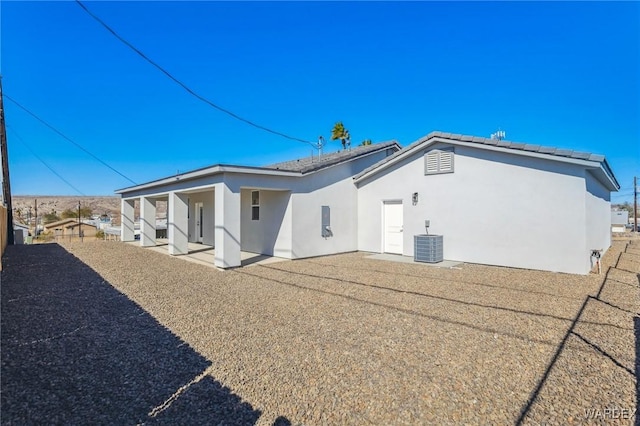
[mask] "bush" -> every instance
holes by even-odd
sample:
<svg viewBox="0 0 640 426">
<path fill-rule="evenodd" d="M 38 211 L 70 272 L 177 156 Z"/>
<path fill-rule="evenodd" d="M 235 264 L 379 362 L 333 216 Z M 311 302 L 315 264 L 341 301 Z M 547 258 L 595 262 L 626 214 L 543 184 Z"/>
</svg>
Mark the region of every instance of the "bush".
<svg viewBox="0 0 640 426">
<path fill-rule="evenodd" d="M 61 217 L 57 216 L 55 212 L 51 212 L 51 213 L 44 214 L 43 222 L 46 224 L 58 221 L 60 218 Z"/>
<path fill-rule="evenodd" d="M 54 240 L 54 236 L 53 232 L 49 231 L 45 232 L 40 231 L 37 236 L 33 239 L 34 243 L 38 242 L 39 243 L 50 242 Z"/>
<path fill-rule="evenodd" d="M 95 234 L 95 237 L 98 239 L 104 239 L 105 235 L 104 231 L 102 230 L 97 230 Z"/>
</svg>

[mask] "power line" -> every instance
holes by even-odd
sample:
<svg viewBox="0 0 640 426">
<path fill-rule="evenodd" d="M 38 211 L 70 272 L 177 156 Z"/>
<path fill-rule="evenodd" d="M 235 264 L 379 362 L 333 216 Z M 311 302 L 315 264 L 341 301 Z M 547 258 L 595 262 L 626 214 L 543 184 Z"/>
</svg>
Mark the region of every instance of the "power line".
<svg viewBox="0 0 640 426">
<path fill-rule="evenodd" d="M 69 186 L 81 195 L 86 197 L 86 195 L 64 178 L 45 161 L 39 156 L 36 153 L 24 140 L 15 130 L 12 126 L 7 126 L 21 142 L 31 153 L 37 159 L 44 165 L 54 174 Z"/>
<path fill-rule="evenodd" d="M 5 110 L 2 95 L 3 94 L 1 75 L 0 77 L 0 157 L 0 161 L 2 168 L 2 204 L 7 207 L 6 218 L 6 236 L 3 242 L 10 245 L 14 245 L 13 209 L 12 208 L 12 197 L 10 183 L 8 152 L 6 135 L 5 116 Z"/>
<path fill-rule="evenodd" d="M 102 164 L 122 177 L 126 179 L 135 185 L 137 185 L 137 183 L 114 168 L 79 144 L 68 137 L 51 125 L 19 103 L 8 95 L 4 94 L 5 99 L 6 98 L 22 109 L 46 126 L 65 139 L 89 155 Z"/>
<path fill-rule="evenodd" d="M 84 11 L 105 28 L 114 36 L 137 54 L 159 70 L 189 93 L 198 99 L 216 109 L 227 114 L 232 117 L 247 124 L 259 129 L 291 140 L 309 144 L 315 148 L 316 144 L 310 141 L 291 136 L 284 133 L 273 130 L 244 118 L 214 103 L 203 96 L 197 93 L 161 66 L 151 59 L 125 39 L 98 17 L 89 10 L 80 0 L 75 1 Z"/>
</svg>

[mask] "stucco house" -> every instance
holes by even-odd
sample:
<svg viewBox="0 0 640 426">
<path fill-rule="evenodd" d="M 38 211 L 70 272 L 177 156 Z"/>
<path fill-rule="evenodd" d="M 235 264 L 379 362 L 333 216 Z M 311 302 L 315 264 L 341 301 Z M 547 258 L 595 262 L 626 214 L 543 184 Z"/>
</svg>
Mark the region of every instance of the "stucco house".
<svg viewBox="0 0 640 426">
<path fill-rule="evenodd" d="M 425 221 L 429 221 L 429 233 L 442 235 L 444 258 L 466 262 L 584 274 L 590 271 L 592 250 L 606 250 L 610 245 L 610 192 L 619 190 L 619 185 L 604 156 L 539 146 L 434 131 L 403 149 L 394 141 L 355 148 L 351 150 L 261 167 L 217 165 L 118 190 L 122 198 L 122 241 L 134 241 L 134 201 L 140 201 L 141 246 L 155 245 L 155 202 L 168 199 L 168 228 L 169 252 L 175 255 L 188 253 L 188 242 L 198 242 L 215 247 L 215 265 L 222 268 L 240 266 L 240 250 L 293 259 L 352 251 L 383 252 L 413 256 L 413 236 L 426 233 Z"/>
<path fill-rule="evenodd" d="M 353 182 L 353 176 L 399 150 L 400 146 L 394 141 L 390 141 L 325 155 L 286 162 L 264 167 L 252 167 L 233 165 L 216 165 L 115 191 L 122 197 L 121 241 L 134 241 L 134 206 L 137 199 L 140 204 L 140 243 L 143 247 L 156 245 L 156 201 L 167 201 L 167 227 L 169 254 L 187 254 L 189 241 L 215 247 L 214 264 L 221 268 L 241 266 L 241 251 L 293 259 L 358 250 L 357 189 Z"/>
<path fill-rule="evenodd" d="M 71 218 L 67 218 L 44 224 L 44 231 L 47 232 L 53 231 L 57 234 L 63 235 L 67 228 L 70 224 L 77 223 L 77 219 Z"/>
<path fill-rule="evenodd" d="M 78 237 L 81 228 L 84 237 L 95 236 L 97 231 L 96 225 L 89 223 L 83 221 L 81 225 L 79 224 L 77 219 L 72 218 L 69 218 L 49 223 L 44 225 L 44 232 L 53 231 L 55 237 Z"/>
<path fill-rule="evenodd" d="M 611 231 L 614 233 L 623 233 L 627 231 L 626 227 L 629 222 L 629 211 L 611 211 Z"/>
</svg>

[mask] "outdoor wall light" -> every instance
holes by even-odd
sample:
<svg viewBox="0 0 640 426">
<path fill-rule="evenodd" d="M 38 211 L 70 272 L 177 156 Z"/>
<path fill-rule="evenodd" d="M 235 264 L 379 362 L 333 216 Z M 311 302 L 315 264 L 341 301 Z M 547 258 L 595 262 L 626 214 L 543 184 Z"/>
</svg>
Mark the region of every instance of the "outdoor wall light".
<svg viewBox="0 0 640 426">
<path fill-rule="evenodd" d="M 415 191 L 412 195 L 412 203 L 414 206 L 417 205 L 418 201 L 418 193 L 416 192 Z"/>
</svg>

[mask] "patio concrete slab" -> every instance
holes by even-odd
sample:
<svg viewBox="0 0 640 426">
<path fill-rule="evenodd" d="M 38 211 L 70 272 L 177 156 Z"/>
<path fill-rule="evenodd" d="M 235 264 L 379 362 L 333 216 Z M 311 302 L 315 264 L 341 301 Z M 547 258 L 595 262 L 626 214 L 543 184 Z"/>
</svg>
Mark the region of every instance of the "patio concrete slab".
<svg viewBox="0 0 640 426">
<path fill-rule="evenodd" d="M 457 266 L 462 265 L 462 262 L 453 261 L 449 260 L 444 260 L 440 262 L 435 263 L 415 262 L 412 257 L 392 254 L 384 253 L 380 253 L 366 256 L 367 259 L 381 260 L 397 262 L 404 263 L 408 263 L 417 264 L 434 267 L 445 268 L 452 268 Z"/>
<path fill-rule="evenodd" d="M 190 262 L 195 263 L 214 268 L 215 250 L 213 247 L 203 244 L 189 242 L 188 247 L 189 253 L 185 255 L 171 256 Z M 241 267 L 248 266 L 270 264 L 289 260 L 289 259 L 242 251 L 241 254 Z M 156 246 L 146 247 L 145 248 L 162 254 L 169 255 L 168 248 L 168 240 L 164 239 L 158 239 Z M 139 241 L 127 242 L 129 245 L 139 246 Z"/>
</svg>

